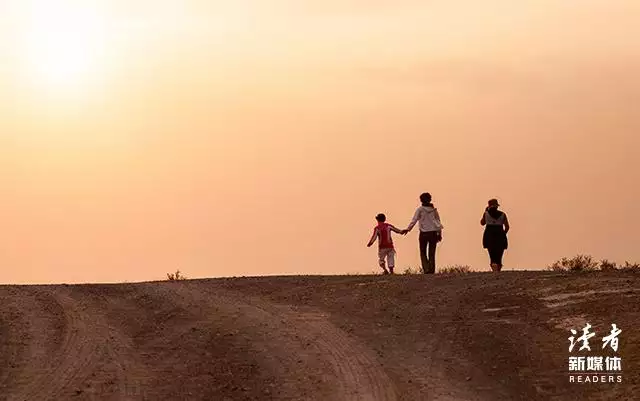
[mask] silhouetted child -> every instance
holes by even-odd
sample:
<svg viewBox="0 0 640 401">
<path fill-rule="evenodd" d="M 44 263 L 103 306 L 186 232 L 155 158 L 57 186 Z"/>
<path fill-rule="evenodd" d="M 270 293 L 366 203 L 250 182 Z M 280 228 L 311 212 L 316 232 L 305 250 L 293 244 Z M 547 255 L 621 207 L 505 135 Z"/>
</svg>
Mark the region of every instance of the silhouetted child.
<svg viewBox="0 0 640 401">
<path fill-rule="evenodd" d="M 378 223 L 374 229 L 373 234 L 367 246 L 367 247 L 371 247 L 378 238 L 379 252 L 378 250 L 379 265 L 383 270 L 383 274 L 394 274 L 395 256 L 396 253 L 394 247 L 391 235 L 392 231 L 400 234 L 404 234 L 404 231 L 398 229 L 390 224 L 386 223 L 386 216 L 381 213 L 375 217 Z M 387 264 L 389 270 L 387 270 Z"/>
</svg>

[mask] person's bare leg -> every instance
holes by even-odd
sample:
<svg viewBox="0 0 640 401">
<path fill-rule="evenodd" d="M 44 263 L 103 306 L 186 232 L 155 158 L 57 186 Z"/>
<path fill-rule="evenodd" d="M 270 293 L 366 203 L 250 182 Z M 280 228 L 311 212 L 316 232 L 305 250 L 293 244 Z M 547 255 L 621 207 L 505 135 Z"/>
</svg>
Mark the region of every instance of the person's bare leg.
<svg viewBox="0 0 640 401">
<path fill-rule="evenodd" d="M 497 259 L 498 271 L 501 271 L 503 266 L 503 261 L 502 263 L 504 252 L 505 250 L 501 248 L 502 249 L 497 250 L 497 254 L 496 255 Z"/>
<path fill-rule="evenodd" d="M 381 267 L 383 271 L 382 274 L 389 274 L 389 272 L 386 267 L 385 264 L 385 262 L 380 262 L 380 267 Z"/>
<path fill-rule="evenodd" d="M 503 250 L 491 248 L 488 250 L 490 258 L 490 264 L 492 271 L 497 272 L 501 270 L 502 266 L 502 262 L 501 262 Z"/>
<path fill-rule="evenodd" d="M 389 273 L 386 267 L 386 263 L 385 260 L 387 256 L 386 250 L 382 249 L 380 249 L 379 252 L 379 266 L 382 268 L 383 272 L 382 274 L 389 274 Z"/>
<path fill-rule="evenodd" d="M 395 250 L 392 250 L 388 253 L 387 258 L 387 263 L 390 274 L 394 274 L 395 260 Z"/>
</svg>

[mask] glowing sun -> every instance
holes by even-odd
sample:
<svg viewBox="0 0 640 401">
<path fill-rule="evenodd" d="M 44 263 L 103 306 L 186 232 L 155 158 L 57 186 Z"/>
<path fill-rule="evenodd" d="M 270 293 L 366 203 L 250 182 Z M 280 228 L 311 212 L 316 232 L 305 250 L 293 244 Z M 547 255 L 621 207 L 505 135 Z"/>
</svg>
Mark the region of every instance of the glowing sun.
<svg viewBox="0 0 640 401">
<path fill-rule="evenodd" d="M 25 78 L 39 90 L 68 90 L 85 89 L 100 79 L 106 60 L 106 28 L 104 18 L 98 10 L 88 8 L 80 3 L 50 1 L 32 1 L 25 15 L 22 49 L 25 61 L 23 71 Z"/>
</svg>

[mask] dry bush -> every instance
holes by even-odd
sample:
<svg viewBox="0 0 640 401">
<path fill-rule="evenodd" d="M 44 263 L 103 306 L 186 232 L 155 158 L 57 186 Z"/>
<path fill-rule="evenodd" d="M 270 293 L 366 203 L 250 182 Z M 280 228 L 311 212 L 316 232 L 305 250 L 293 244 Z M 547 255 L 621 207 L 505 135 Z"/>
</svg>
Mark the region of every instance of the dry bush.
<svg viewBox="0 0 640 401">
<path fill-rule="evenodd" d="M 438 271 L 438 274 L 464 274 L 471 273 L 472 271 L 471 267 L 467 265 L 451 265 L 443 268 Z"/>
<path fill-rule="evenodd" d="M 636 263 L 631 263 L 627 261 L 626 260 L 625 264 L 620 266 L 621 271 L 622 270 L 631 271 L 640 272 L 640 263 L 634 262 Z"/>
<path fill-rule="evenodd" d="M 404 275 L 410 275 L 421 274 L 421 270 L 418 268 L 414 268 L 410 266 L 406 268 L 405 269 L 403 272 Z"/>
<path fill-rule="evenodd" d="M 546 269 L 559 272 L 565 272 L 569 271 L 573 272 L 592 271 L 598 270 L 599 265 L 591 256 L 587 255 L 578 255 L 571 258 L 563 258 L 560 260 L 555 262 Z"/>
<path fill-rule="evenodd" d="M 617 271 L 621 270 L 630 271 L 636 271 L 640 272 L 640 263 L 631 263 L 627 261 L 623 266 L 605 259 L 598 262 L 595 259 L 588 255 L 578 255 L 571 258 L 563 258 L 560 260 L 555 262 L 546 269 L 548 270 L 562 272 L 576 272 L 599 271 Z"/>
<path fill-rule="evenodd" d="M 167 280 L 170 281 L 180 281 L 188 279 L 183 274 L 178 270 L 174 273 L 167 273 Z"/>
<path fill-rule="evenodd" d="M 600 271 L 611 271 L 618 270 L 618 266 L 616 262 L 611 262 L 605 259 L 600 262 L 599 267 L 598 267 Z"/>
</svg>

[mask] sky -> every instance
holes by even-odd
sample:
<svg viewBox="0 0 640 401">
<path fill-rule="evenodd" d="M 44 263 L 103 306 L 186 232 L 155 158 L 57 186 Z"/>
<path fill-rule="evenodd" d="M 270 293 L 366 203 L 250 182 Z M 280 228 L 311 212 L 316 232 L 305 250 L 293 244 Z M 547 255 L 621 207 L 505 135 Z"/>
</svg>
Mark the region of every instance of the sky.
<svg viewBox="0 0 640 401">
<path fill-rule="evenodd" d="M 403 229 L 409 222 L 424 190 L 432 193 L 445 227 L 436 265 L 466 264 L 477 270 L 489 270 L 479 222 L 488 198 L 498 197 L 511 222 L 510 247 L 505 257 L 505 269 L 542 269 L 560 257 L 584 253 L 621 262 L 638 260 L 640 150 L 640 26 L 640 3 L 634 0 L 429 0 L 331 0 L 302 2 L 293 0 L 177 1 L 0 0 L 0 195 L 0 283 L 129 282 L 161 279 L 178 268 L 189 278 L 256 275 L 377 273 L 377 251 L 366 248 L 378 212 L 386 213 L 390 222 Z M 419 264 L 416 231 L 396 239 L 398 271 Z"/>
</svg>

